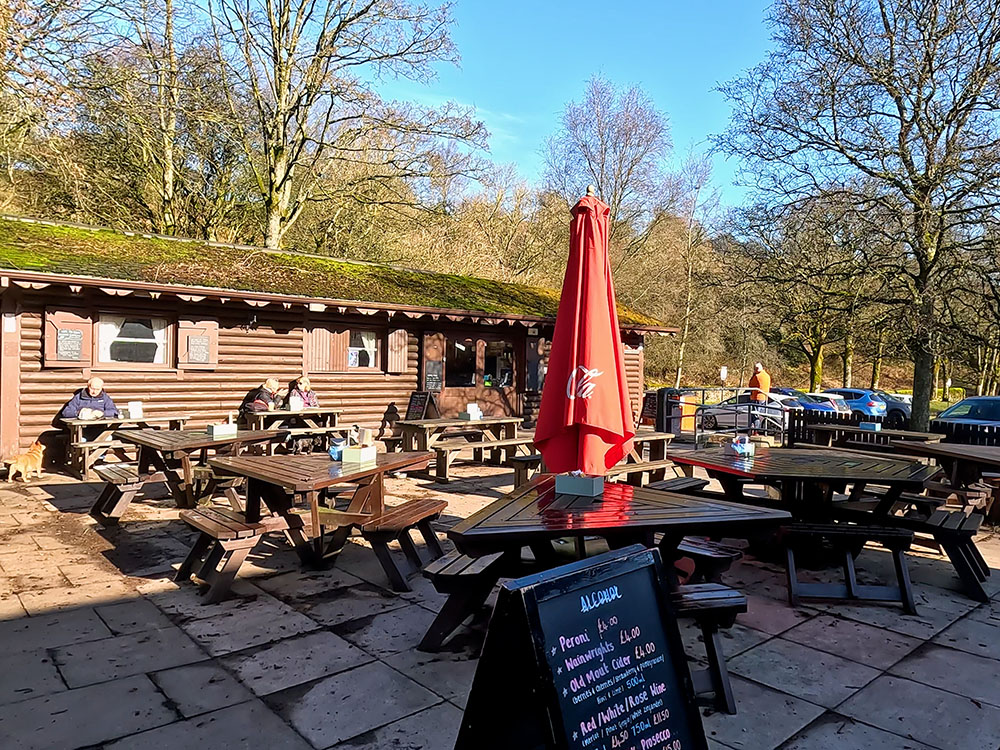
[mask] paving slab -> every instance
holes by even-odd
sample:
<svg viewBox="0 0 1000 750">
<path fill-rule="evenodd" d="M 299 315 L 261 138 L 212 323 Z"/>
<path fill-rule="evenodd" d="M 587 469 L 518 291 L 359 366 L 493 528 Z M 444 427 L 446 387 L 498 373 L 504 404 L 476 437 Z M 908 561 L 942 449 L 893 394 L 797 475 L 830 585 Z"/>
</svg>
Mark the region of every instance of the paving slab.
<svg viewBox="0 0 1000 750">
<path fill-rule="evenodd" d="M 206 603 L 204 595 L 197 585 L 187 582 L 180 584 L 168 579 L 158 579 L 139 586 L 137 590 L 166 614 L 175 622 L 181 622 L 212 617 L 228 612 L 250 608 L 256 608 L 264 615 L 281 605 L 276 599 L 252 584 L 239 579 L 233 584 L 228 599 L 212 604 Z"/>
<path fill-rule="evenodd" d="M 366 582 L 361 582 L 356 585 L 332 590 L 321 595 L 316 595 L 291 602 L 294 607 L 318 622 L 328 626 L 336 626 L 350 621 L 368 617 L 407 606 L 410 602 L 382 588 Z"/>
<path fill-rule="evenodd" d="M 176 626 L 169 628 L 117 636 L 110 638 L 61 647 L 54 652 L 55 661 L 68 685 L 73 688 L 127 676 L 156 671 L 202 660 L 206 657 L 195 643 Z"/>
<path fill-rule="evenodd" d="M 994 659 L 1000 659 L 1000 619 L 977 619 L 970 615 L 960 620 L 933 638 L 933 643 Z"/>
<path fill-rule="evenodd" d="M 334 632 L 373 655 L 383 657 L 414 647 L 419 643 L 435 618 L 434 613 L 417 605 L 411 604 L 405 607 L 373 616 L 352 621 L 333 628 Z"/>
<path fill-rule="evenodd" d="M 859 663 L 882 669 L 888 668 L 921 644 L 921 640 L 862 623 L 826 615 L 820 615 L 785 632 L 781 637 L 803 645 L 843 657 Z"/>
<path fill-rule="evenodd" d="M 823 713 L 824 708 L 733 675 L 731 680 L 738 711 L 736 716 L 714 713 L 704 718 L 703 722 L 707 736 L 737 750 L 761 750 L 775 747 L 796 733 Z"/>
<path fill-rule="evenodd" d="M 747 594 L 748 612 L 737 616 L 737 623 L 771 635 L 777 635 L 797 625 L 815 615 L 815 611 L 808 608 L 791 609 L 787 604 L 761 595 Z"/>
<path fill-rule="evenodd" d="M 1000 707 L 1000 664 L 995 660 L 932 644 L 927 644 L 891 668 L 890 673 L 986 703 Z"/>
<path fill-rule="evenodd" d="M 220 661 L 257 695 L 264 695 L 308 682 L 352 668 L 371 661 L 372 657 L 349 642 L 328 631 L 317 631 L 302 636 L 279 641 L 264 647 L 223 657 Z"/>
<path fill-rule="evenodd" d="M 324 679 L 310 685 L 297 687 L 269 696 L 268 703 L 317 749 L 326 748 L 393 722 L 441 702 L 439 697 L 382 663 L 377 661 Z"/>
<path fill-rule="evenodd" d="M 335 750 L 385 750 L 390 747 L 399 750 L 442 750 L 454 747 L 462 719 L 462 712 L 448 703 L 442 703 L 378 729 L 335 746 Z"/>
<path fill-rule="evenodd" d="M 829 614 L 890 630 L 897 633 L 925 640 L 931 638 L 960 618 L 961 612 L 946 612 L 927 605 L 919 605 L 917 615 L 908 615 L 903 612 L 901 607 L 877 603 L 862 603 L 835 602 L 831 603 L 816 603 L 810 605 Z"/>
<path fill-rule="evenodd" d="M 38 648 L 51 648 L 109 637 L 113 634 L 93 609 L 77 609 L 34 617 L 27 617 L 0 622 L 0 642 L 8 652 L 26 651 Z"/>
<path fill-rule="evenodd" d="M 781 746 L 779 750 L 935 750 L 929 746 L 908 738 L 857 722 L 850 718 L 833 713 L 828 712 Z"/>
<path fill-rule="evenodd" d="M 942 750 L 996 750 L 1000 745 L 1000 709 L 984 704 L 977 704 L 972 700 L 910 680 L 884 674 L 839 707 L 837 712 L 892 732 L 904 728 L 909 737 Z"/>
<path fill-rule="evenodd" d="M 145 599 L 136 599 L 125 603 L 94 608 L 97 613 L 115 635 L 144 632 L 150 630 L 167 628 L 171 626 L 170 620 L 151 602 Z"/>
<path fill-rule="evenodd" d="M 28 616 L 21 603 L 19 597 L 15 594 L 9 594 L 0 596 L 0 622 L 8 620 L 12 620 Z"/>
<path fill-rule="evenodd" d="M 223 748 L 235 750 L 255 750 L 259 748 L 270 750 L 310 750 L 310 745 L 283 722 L 266 706 L 259 701 L 253 700 L 218 710 L 213 712 L 131 736 L 106 746 L 104 750 L 190 750 L 194 748 Z"/>
<path fill-rule="evenodd" d="M 187 633 L 213 656 L 232 653 L 320 628 L 317 623 L 275 599 L 269 596 L 267 600 L 258 600 L 211 617 L 179 623 Z"/>
<path fill-rule="evenodd" d="M 878 676 L 879 670 L 776 637 L 727 661 L 730 670 L 735 673 L 806 700 L 829 708 L 835 706 Z"/>
<path fill-rule="evenodd" d="M 443 698 L 464 707 L 478 664 L 478 659 L 471 658 L 468 653 L 455 653 L 443 652 L 435 654 L 421 652 L 414 648 L 389 656 L 383 660 L 387 664 Z"/>
<path fill-rule="evenodd" d="M 187 718 L 253 699 L 252 694 L 232 676 L 212 661 L 205 661 L 172 668 L 150 675 L 154 682 L 173 703 L 183 716 Z"/>
<path fill-rule="evenodd" d="M 67 688 L 48 650 L 43 648 L 27 651 L 6 651 L 0 659 L 0 703 L 11 703 L 66 690 Z"/>
<path fill-rule="evenodd" d="M 318 571 L 306 570 L 298 570 L 255 581 L 255 585 L 289 604 L 306 604 L 315 598 L 329 597 L 336 600 L 339 590 L 360 584 L 362 580 L 336 567 L 331 569 Z"/>
<path fill-rule="evenodd" d="M 44 590 L 25 592 L 20 595 L 21 602 L 29 615 L 38 615 L 60 610 L 113 604 L 137 598 L 138 594 L 120 579 L 103 583 L 93 583 L 79 586 L 55 587 Z"/>
<path fill-rule="evenodd" d="M 22 750 L 70 750 L 102 743 L 175 721 L 177 716 L 147 676 L 139 675 L 123 679 L 40 697 L 0 707 L 0 747 Z"/>
</svg>

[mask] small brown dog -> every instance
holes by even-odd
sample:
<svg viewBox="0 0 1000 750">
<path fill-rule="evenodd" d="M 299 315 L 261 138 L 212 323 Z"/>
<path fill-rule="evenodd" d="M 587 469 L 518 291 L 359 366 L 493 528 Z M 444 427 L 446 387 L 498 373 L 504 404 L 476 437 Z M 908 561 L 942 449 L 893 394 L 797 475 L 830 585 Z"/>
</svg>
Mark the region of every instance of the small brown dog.
<svg viewBox="0 0 1000 750">
<path fill-rule="evenodd" d="M 42 465 L 45 448 L 40 442 L 36 441 L 30 447 L 27 452 L 19 455 L 9 460 L 8 481 L 10 482 L 14 481 L 15 474 L 20 473 L 23 482 L 27 482 L 32 474 L 37 477 L 42 477 Z"/>
</svg>

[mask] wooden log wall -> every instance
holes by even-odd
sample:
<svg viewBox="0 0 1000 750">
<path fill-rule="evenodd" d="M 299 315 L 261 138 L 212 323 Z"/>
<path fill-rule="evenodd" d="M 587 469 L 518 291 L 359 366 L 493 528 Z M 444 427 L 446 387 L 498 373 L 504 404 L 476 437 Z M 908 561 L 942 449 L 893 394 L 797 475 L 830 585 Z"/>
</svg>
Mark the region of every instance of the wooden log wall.
<svg viewBox="0 0 1000 750">
<path fill-rule="evenodd" d="M 285 383 L 302 373 L 305 311 L 301 308 L 286 310 L 273 306 L 256 309 L 235 301 L 224 304 L 208 300 L 193 304 L 165 298 L 158 302 L 113 298 L 88 289 L 76 295 L 55 296 L 56 286 L 40 292 L 25 292 L 21 307 L 19 444 L 23 449 L 43 433 L 60 429 L 55 419 L 63 405 L 91 374 L 102 376 L 115 403 L 124 407 L 129 400 L 142 400 L 146 415 L 190 414 L 189 427 L 199 427 L 225 419 L 230 412 L 235 414 L 246 392 L 271 375 Z M 215 370 L 84 370 L 73 368 L 47 369 L 42 366 L 42 331 L 45 306 L 63 304 L 108 312 L 124 310 L 163 317 L 195 314 L 219 319 L 219 359 Z M 390 324 L 384 316 L 361 317 L 354 320 L 330 314 L 330 321 L 370 329 L 408 328 L 407 371 L 398 375 L 369 371 L 309 374 L 322 405 L 342 408 L 341 423 L 378 427 L 391 402 L 404 412 L 410 392 L 417 388 L 419 330 L 417 321 Z M 247 326 L 252 316 L 256 316 L 256 327 Z M 318 314 L 310 312 L 310 319 L 315 325 Z"/>
</svg>

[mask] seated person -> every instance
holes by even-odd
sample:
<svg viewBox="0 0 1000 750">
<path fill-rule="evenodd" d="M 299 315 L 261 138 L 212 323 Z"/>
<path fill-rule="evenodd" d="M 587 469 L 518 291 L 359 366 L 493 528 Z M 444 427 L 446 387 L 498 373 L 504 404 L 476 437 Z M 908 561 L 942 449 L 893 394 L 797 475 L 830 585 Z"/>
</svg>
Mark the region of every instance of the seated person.
<svg viewBox="0 0 1000 750">
<path fill-rule="evenodd" d="M 255 388 L 247 393 L 242 402 L 239 411 L 242 420 L 249 414 L 276 410 L 280 404 L 283 392 L 280 388 L 279 382 L 274 376 L 266 379 L 262 385 Z"/>
<path fill-rule="evenodd" d="M 115 418 L 119 416 L 119 411 L 111 398 L 104 389 L 104 381 L 98 377 L 92 377 L 87 381 L 87 385 L 76 392 L 63 408 L 60 413 L 60 419 L 92 419 Z"/>
<path fill-rule="evenodd" d="M 298 378 L 290 382 L 288 388 L 288 394 L 285 400 L 285 404 L 286 408 L 290 408 L 290 403 L 293 397 L 297 397 L 301 399 L 302 407 L 318 407 L 319 405 L 315 391 L 311 388 L 311 384 L 307 376 L 303 375 Z"/>
</svg>

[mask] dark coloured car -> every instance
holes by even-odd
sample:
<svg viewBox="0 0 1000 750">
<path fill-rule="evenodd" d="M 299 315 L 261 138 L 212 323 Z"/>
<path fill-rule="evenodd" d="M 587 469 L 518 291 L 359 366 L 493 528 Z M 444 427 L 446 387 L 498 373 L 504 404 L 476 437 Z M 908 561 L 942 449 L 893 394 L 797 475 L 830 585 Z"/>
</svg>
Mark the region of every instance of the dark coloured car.
<svg viewBox="0 0 1000 750">
<path fill-rule="evenodd" d="M 871 391 L 882 399 L 886 405 L 886 415 L 884 423 L 887 428 L 896 429 L 902 428 L 908 424 L 911 414 L 911 404 L 883 390 L 877 389 Z"/>
<path fill-rule="evenodd" d="M 934 421 L 953 423 L 1000 426 L 1000 397 L 982 396 L 965 398 L 958 403 L 939 414 Z"/>
</svg>

